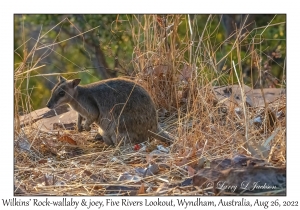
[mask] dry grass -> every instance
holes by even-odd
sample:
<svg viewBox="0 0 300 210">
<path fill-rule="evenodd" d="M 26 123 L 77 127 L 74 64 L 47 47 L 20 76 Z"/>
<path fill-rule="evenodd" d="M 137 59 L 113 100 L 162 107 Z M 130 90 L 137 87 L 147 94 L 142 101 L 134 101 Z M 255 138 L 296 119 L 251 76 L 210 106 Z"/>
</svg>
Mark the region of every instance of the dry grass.
<svg viewBox="0 0 300 210">
<path fill-rule="evenodd" d="M 167 131 L 176 136 L 176 141 L 171 145 L 169 153 L 152 154 L 150 149 L 146 151 L 135 151 L 130 147 L 122 146 L 115 148 L 107 147 L 102 143 L 93 140 L 94 133 L 78 133 L 74 131 L 60 130 L 61 134 L 67 135 L 76 141 L 78 145 L 72 145 L 59 141 L 56 132 L 43 133 L 39 127 L 29 126 L 21 128 L 19 118 L 20 109 L 24 113 L 32 112 L 29 83 L 31 71 L 35 71 L 39 66 L 39 60 L 32 62 L 36 47 L 40 44 L 38 39 L 36 46 L 28 52 L 25 46 L 26 40 L 24 40 L 23 62 L 16 65 L 14 86 L 15 90 L 14 104 L 15 108 L 15 149 L 14 153 L 15 167 L 14 177 L 16 194 L 31 195 L 97 195 L 120 194 L 163 195 L 203 195 L 207 191 L 191 185 L 184 187 L 177 185 L 188 179 L 194 173 L 190 168 L 196 169 L 204 159 L 208 162 L 217 158 L 230 158 L 237 154 L 242 154 L 259 157 L 273 166 L 286 166 L 286 121 L 285 117 L 286 103 L 285 97 L 263 107 L 248 107 L 244 98 L 242 104 L 229 107 L 217 101 L 213 90 L 216 85 L 226 84 L 231 85 L 234 77 L 239 78 L 239 84 L 242 88 L 244 84 L 241 74 L 243 59 L 240 55 L 237 60 L 232 60 L 231 53 L 235 52 L 239 55 L 240 46 L 247 37 L 237 33 L 231 49 L 221 60 L 230 60 L 232 65 L 230 69 L 224 72 L 218 70 L 219 61 L 216 60 L 216 51 L 226 44 L 226 40 L 218 46 L 213 45 L 213 38 L 205 26 L 199 38 L 195 34 L 197 23 L 191 21 L 188 16 L 170 15 L 165 19 L 161 16 L 152 15 L 134 16 L 134 20 L 130 20 L 135 45 L 132 62 L 134 67 L 136 80 L 145 86 L 152 96 L 159 109 L 160 120 Z M 157 175 L 144 177 L 136 172 L 136 168 L 148 168 L 149 164 L 157 165 L 159 169 Z M 183 24 L 182 18 L 187 18 L 186 34 L 183 39 L 177 35 L 177 28 Z M 250 42 L 253 48 L 245 57 L 250 57 L 258 51 L 254 48 L 259 47 Z M 262 123 L 258 126 L 251 121 L 258 116 L 262 116 Z M 21 90 L 21 83 L 27 83 L 26 92 Z M 213 16 L 209 16 L 206 26 L 211 24 Z M 235 112 L 236 106 L 242 110 L 240 115 Z M 277 118 L 276 113 L 284 113 Z M 230 79 L 226 79 L 225 75 L 230 75 Z M 149 149 L 151 144 L 147 143 Z M 26 94 L 25 98 L 21 95 Z"/>
</svg>

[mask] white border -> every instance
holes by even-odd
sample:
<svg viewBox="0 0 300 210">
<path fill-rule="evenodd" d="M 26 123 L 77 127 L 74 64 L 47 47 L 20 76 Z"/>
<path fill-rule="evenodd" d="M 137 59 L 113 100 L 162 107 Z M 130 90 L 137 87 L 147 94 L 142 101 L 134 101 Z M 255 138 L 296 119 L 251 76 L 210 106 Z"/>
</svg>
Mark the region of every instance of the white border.
<svg viewBox="0 0 300 210">
<path fill-rule="evenodd" d="M 218 0 L 210 1 L 171 1 L 167 0 L 137 1 L 124 1 L 120 0 L 108 1 L 59 1 L 55 0 L 49 1 L 32 0 L 28 1 L 2 1 L 0 6 L 1 10 L 0 24 L 1 28 L 0 39 L 1 45 L 1 71 L 0 94 L 1 100 L 0 117 L 1 140 L 0 165 L 0 197 L 1 207 L 3 198 L 13 198 L 13 14 L 18 13 L 22 14 L 27 13 L 128 13 L 195 13 L 199 14 L 220 13 L 283 13 L 287 13 L 287 67 L 290 71 L 287 71 L 287 123 L 288 127 L 287 132 L 287 144 L 288 148 L 287 157 L 288 162 L 287 167 L 287 197 L 276 197 L 282 200 L 299 200 L 299 189 L 300 187 L 298 179 L 300 172 L 298 162 L 299 146 L 298 148 L 299 138 L 299 111 L 298 96 L 299 98 L 298 86 L 300 77 L 299 72 L 299 34 L 299 18 L 298 5 L 289 1 L 259 1 L 255 0 L 249 1 L 242 1 L 238 0 L 230 1 Z M 277 199 L 273 197 L 263 197 L 263 200 Z M 209 197 L 209 200 L 219 200 L 219 198 Z M 128 198 L 137 200 L 145 198 Z M 107 199 L 93 197 L 91 199 Z M 246 199 L 253 200 L 256 198 L 251 197 Z M 113 198 L 117 200 L 122 198 Z M 226 199 L 231 200 L 231 197 Z"/>
</svg>

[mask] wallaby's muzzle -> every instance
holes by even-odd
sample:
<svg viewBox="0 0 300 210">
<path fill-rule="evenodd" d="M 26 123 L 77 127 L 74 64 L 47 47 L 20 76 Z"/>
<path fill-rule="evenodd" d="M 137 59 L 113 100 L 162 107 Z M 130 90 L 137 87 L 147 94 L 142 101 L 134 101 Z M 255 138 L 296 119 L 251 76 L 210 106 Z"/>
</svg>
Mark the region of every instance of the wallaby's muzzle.
<svg viewBox="0 0 300 210">
<path fill-rule="evenodd" d="M 51 100 L 49 100 L 46 105 L 49 109 L 53 109 L 54 107 L 54 103 L 51 102 Z"/>
</svg>

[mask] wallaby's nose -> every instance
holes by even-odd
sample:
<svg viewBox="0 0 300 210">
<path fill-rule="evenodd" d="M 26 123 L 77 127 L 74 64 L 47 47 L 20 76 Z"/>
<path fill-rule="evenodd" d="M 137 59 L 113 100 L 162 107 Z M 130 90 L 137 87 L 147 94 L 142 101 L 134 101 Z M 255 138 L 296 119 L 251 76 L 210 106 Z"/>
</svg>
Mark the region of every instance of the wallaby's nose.
<svg viewBox="0 0 300 210">
<path fill-rule="evenodd" d="M 45 105 L 50 109 L 51 109 L 51 106 L 49 102 Z"/>
</svg>

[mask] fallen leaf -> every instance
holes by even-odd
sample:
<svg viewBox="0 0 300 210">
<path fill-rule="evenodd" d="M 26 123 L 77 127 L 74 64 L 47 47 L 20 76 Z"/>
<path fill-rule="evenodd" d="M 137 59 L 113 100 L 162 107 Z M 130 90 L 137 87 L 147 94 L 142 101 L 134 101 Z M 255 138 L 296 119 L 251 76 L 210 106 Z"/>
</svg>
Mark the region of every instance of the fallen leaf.
<svg viewBox="0 0 300 210">
<path fill-rule="evenodd" d="M 137 151 L 140 150 L 141 147 L 140 144 L 135 144 L 133 149 Z"/>
<path fill-rule="evenodd" d="M 196 171 L 196 170 L 191 167 L 192 166 L 187 166 L 188 176 L 190 177 L 194 175 Z"/>
<path fill-rule="evenodd" d="M 144 183 L 142 183 L 141 186 L 137 192 L 137 196 L 139 194 L 145 194 L 145 190 Z"/>
<path fill-rule="evenodd" d="M 158 150 L 166 153 L 169 153 L 169 150 L 162 145 L 158 145 L 157 148 Z"/>
<path fill-rule="evenodd" d="M 89 177 L 94 180 L 97 180 L 97 176 L 93 174 L 93 173 L 87 170 L 84 170 L 84 174 L 85 174 Z"/>
<path fill-rule="evenodd" d="M 117 181 L 127 181 L 134 182 L 138 182 L 142 179 L 138 176 L 133 175 L 126 173 L 128 172 L 126 172 L 122 174 L 118 177 Z"/>
<path fill-rule="evenodd" d="M 272 111 L 269 109 L 267 109 L 267 120 L 268 124 L 267 124 L 269 127 L 269 129 L 274 130 L 274 127 L 276 123 L 276 114 Z"/>
<path fill-rule="evenodd" d="M 186 186 L 194 184 L 193 183 L 193 178 L 188 178 L 182 182 L 181 185 L 182 186 Z"/>
<path fill-rule="evenodd" d="M 72 139 L 72 138 L 67 135 L 62 135 L 64 136 L 60 136 L 58 139 L 58 140 L 67 142 L 68 143 L 73 145 L 77 145 L 77 142 Z"/>
<path fill-rule="evenodd" d="M 106 188 L 106 192 L 109 196 L 109 194 L 120 195 L 128 195 L 135 196 L 137 191 L 137 188 L 135 187 L 121 186 L 117 186 L 111 185 Z"/>
<path fill-rule="evenodd" d="M 135 169 L 135 171 L 143 175 L 143 177 L 150 176 L 157 174 L 159 172 L 159 168 L 158 164 L 154 163 L 153 163 L 148 166 L 150 167 L 144 168 L 140 168 L 140 167 Z"/>
<path fill-rule="evenodd" d="M 92 174 L 93 173 L 87 170 L 84 170 L 84 174 L 88 175 L 86 176 L 91 176 Z"/>
<path fill-rule="evenodd" d="M 44 159 L 40 160 L 37 162 L 40 164 L 44 164 L 48 162 L 48 160 Z"/>
<path fill-rule="evenodd" d="M 166 183 L 161 183 L 157 189 L 156 192 L 157 193 L 166 188 L 167 187 Z"/>
<path fill-rule="evenodd" d="M 26 151 L 30 151 L 30 144 L 26 138 L 19 138 L 18 141 L 18 145 L 21 149 Z"/>
<path fill-rule="evenodd" d="M 54 185 L 56 181 L 56 177 L 53 175 L 44 174 L 44 180 L 45 186 L 47 186 Z"/>
<path fill-rule="evenodd" d="M 179 161 L 177 161 L 174 163 L 178 166 L 182 166 L 188 163 L 188 161 L 186 157 L 185 157 Z"/>
<path fill-rule="evenodd" d="M 146 176 L 151 176 L 157 174 L 159 172 L 159 168 L 157 164 L 155 162 L 154 164 L 150 164 L 146 171 L 145 177 Z"/>
</svg>

